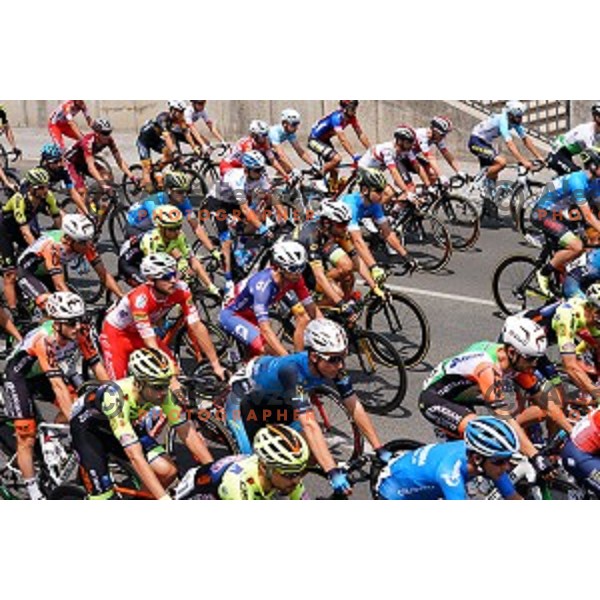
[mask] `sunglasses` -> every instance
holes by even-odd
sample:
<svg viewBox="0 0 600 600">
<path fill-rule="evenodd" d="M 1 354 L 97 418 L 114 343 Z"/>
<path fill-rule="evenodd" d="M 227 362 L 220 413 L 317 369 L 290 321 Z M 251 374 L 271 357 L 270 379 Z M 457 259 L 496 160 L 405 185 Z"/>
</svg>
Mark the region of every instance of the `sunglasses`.
<svg viewBox="0 0 600 600">
<path fill-rule="evenodd" d="M 337 355 L 329 356 L 321 354 L 318 354 L 318 357 L 323 360 L 329 364 L 335 365 L 339 364 L 343 365 L 346 357 L 343 355 Z"/>
<path fill-rule="evenodd" d="M 178 273 L 175 271 L 173 272 L 167 273 L 157 279 L 160 281 L 171 281 L 177 278 Z"/>
<path fill-rule="evenodd" d="M 159 392 L 166 391 L 169 389 L 170 385 L 169 383 L 159 383 L 161 384 L 146 383 L 146 386 L 152 390 L 155 391 Z"/>
<path fill-rule="evenodd" d="M 76 327 L 82 323 L 82 319 L 71 319 L 67 320 L 63 320 L 59 322 L 73 328 Z"/>
<path fill-rule="evenodd" d="M 290 267 L 282 270 L 286 273 L 291 274 L 299 274 L 303 272 L 305 268 L 304 266 L 300 266 L 296 267 Z"/>
<path fill-rule="evenodd" d="M 294 481 L 292 480 L 297 480 L 302 478 L 304 474 L 304 472 L 296 473 L 285 473 L 278 470 L 273 471 L 276 473 L 281 477 L 287 480 Z"/>
<path fill-rule="evenodd" d="M 487 460 L 489 460 L 491 464 L 495 465 L 496 466 L 502 466 L 507 464 L 510 463 L 510 458 L 499 458 L 491 459 L 491 458 Z"/>
</svg>

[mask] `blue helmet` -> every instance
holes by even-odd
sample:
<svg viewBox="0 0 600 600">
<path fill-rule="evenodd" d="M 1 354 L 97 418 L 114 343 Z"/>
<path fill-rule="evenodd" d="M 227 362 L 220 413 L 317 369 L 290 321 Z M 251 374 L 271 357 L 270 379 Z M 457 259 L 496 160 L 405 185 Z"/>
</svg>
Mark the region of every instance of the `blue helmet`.
<svg viewBox="0 0 600 600">
<path fill-rule="evenodd" d="M 41 150 L 41 159 L 44 160 L 55 161 L 61 159 L 62 155 L 60 148 L 56 144 L 52 143 L 46 143 Z"/>
<path fill-rule="evenodd" d="M 243 166 L 249 169 L 254 170 L 261 170 L 265 168 L 266 164 L 265 158 L 260 152 L 255 150 L 251 150 L 251 151 L 244 153 L 242 157 L 242 162 Z"/>
<path fill-rule="evenodd" d="M 520 446 L 518 438 L 512 427 L 499 418 L 491 416 L 480 416 L 468 422 L 465 431 L 464 439 L 468 449 L 478 454 L 488 458 L 509 458 L 517 452 Z"/>
</svg>

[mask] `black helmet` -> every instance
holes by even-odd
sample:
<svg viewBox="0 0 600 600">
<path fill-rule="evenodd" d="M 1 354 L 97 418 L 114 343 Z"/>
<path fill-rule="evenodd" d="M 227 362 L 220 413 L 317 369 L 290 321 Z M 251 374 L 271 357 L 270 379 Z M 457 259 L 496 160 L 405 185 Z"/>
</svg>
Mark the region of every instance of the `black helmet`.
<svg viewBox="0 0 600 600">
<path fill-rule="evenodd" d="M 350 107 L 357 108 L 359 104 L 359 100 L 340 100 L 339 104 L 342 109 L 345 109 Z"/>
<path fill-rule="evenodd" d="M 103 118 L 100 118 L 93 121 L 92 126 L 92 130 L 97 133 L 100 133 L 106 135 L 110 135 L 112 132 L 112 127 L 109 121 Z"/>
<path fill-rule="evenodd" d="M 600 116 L 600 102 L 594 102 L 596 103 L 592 104 L 591 109 L 592 116 L 595 117 Z"/>
<path fill-rule="evenodd" d="M 600 154 L 597 148 L 587 148 L 579 155 L 585 168 L 587 168 L 590 166 L 598 167 L 600 164 Z"/>
</svg>

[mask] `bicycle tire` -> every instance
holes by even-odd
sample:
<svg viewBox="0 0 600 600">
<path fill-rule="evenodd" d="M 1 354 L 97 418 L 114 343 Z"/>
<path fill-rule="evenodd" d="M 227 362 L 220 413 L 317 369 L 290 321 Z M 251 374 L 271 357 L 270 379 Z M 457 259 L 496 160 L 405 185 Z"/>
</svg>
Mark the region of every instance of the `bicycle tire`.
<svg viewBox="0 0 600 600">
<path fill-rule="evenodd" d="M 118 206 L 114 207 L 110 214 L 108 221 L 109 233 L 112 244 L 116 251 L 119 252 L 123 243 L 124 243 L 127 238 L 126 231 L 128 207 L 119 204 Z"/>
<path fill-rule="evenodd" d="M 71 484 L 61 484 L 52 490 L 49 494 L 47 500 L 83 500 L 87 498 L 87 491 L 82 487 Z"/>
<path fill-rule="evenodd" d="M 543 305 L 548 300 L 540 291 L 535 274 L 538 267 L 537 261 L 526 255 L 513 255 L 502 260 L 495 269 L 492 280 L 492 288 L 493 296 L 497 306 L 504 314 L 509 315 L 515 314 L 523 310 Z"/>
<path fill-rule="evenodd" d="M 17 172 L 14 169 L 8 168 L 4 170 L 6 178 L 15 185 L 19 188 L 20 182 Z M 3 184 L 0 188 L 0 201 L 3 205 L 14 193 L 8 186 L 7 188 Z"/>
<path fill-rule="evenodd" d="M 525 187 L 523 186 L 515 190 L 514 194 L 517 199 L 515 200 L 516 212 L 515 224 L 518 231 L 524 236 L 531 234 L 539 233 L 539 230 L 531 223 L 531 214 L 537 202 L 540 192 L 544 189 L 545 185 L 541 183 L 533 182 L 529 184 L 530 190 L 536 189 L 538 193 L 525 193 Z"/>
<path fill-rule="evenodd" d="M 415 450 L 425 445 L 424 443 L 415 440 L 407 439 L 395 439 L 383 445 L 385 449 L 392 453 L 394 459 L 407 452 Z M 382 500 L 377 491 L 379 478 L 382 470 L 387 466 L 379 461 L 373 460 L 371 463 L 369 478 L 369 485 L 371 497 L 376 500 Z"/>
<path fill-rule="evenodd" d="M 144 199 L 148 195 L 146 191 L 138 182 L 131 179 L 126 175 L 124 174 L 122 178 L 121 185 L 125 204 L 129 206 Z M 129 167 L 130 172 L 139 180 L 141 180 L 143 175 L 143 169 L 141 164 L 134 164 Z"/>
<path fill-rule="evenodd" d="M 190 184 L 188 197 L 193 208 L 196 213 L 204 205 L 204 201 L 207 197 L 209 189 L 204 177 L 197 171 L 192 169 L 182 171 L 187 174 L 190 179 Z"/>
<path fill-rule="evenodd" d="M 1 143 L 0 146 L 0 166 L 5 172 L 9 167 L 8 155 L 5 148 Z"/>
<path fill-rule="evenodd" d="M 189 339 L 187 329 L 184 325 L 175 337 L 173 344 L 173 351 L 180 367 L 185 375 L 190 376 L 194 374 L 198 367 L 198 361 L 192 345 Z M 226 355 L 230 346 L 230 340 L 228 335 L 215 323 L 203 321 L 208 331 L 218 356 L 221 359 Z"/>
<path fill-rule="evenodd" d="M 85 273 L 76 271 L 76 267 L 72 266 L 68 264 L 65 269 L 65 274 L 67 283 L 71 289 L 80 296 L 88 306 L 96 303 L 103 297 L 106 289 L 100 280 L 95 270 L 88 263 L 86 268 L 88 269 Z M 78 265 L 79 266 L 85 259 L 82 257 Z"/>
<path fill-rule="evenodd" d="M 395 229 L 403 246 L 417 259 L 422 270 L 432 273 L 442 270 L 448 263 L 452 255 L 452 244 L 449 232 L 437 218 L 429 215 L 414 214 L 397 225 Z"/>
<path fill-rule="evenodd" d="M 400 355 L 389 340 L 383 335 L 370 331 L 352 331 L 349 336 L 349 350 L 344 367 L 350 377 L 354 389 L 366 410 L 371 413 L 381 415 L 386 414 L 400 406 L 406 394 L 407 384 L 406 370 Z"/>
<path fill-rule="evenodd" d="M 480 219 L 478 210 L 471 201 L 462 196 L 454 194 L 448 194 L 434 202 L 430 209 L 432 215 L 442 222 L 450 235 L 453 249 L 460 250 L 468 250 L 474 247 L 480 236 Z"/>
<path fill-rule="evenodd" d="M 394 291 L 387 294 L 389 301 L 376 300 L 368 304 L 365 319 L 366 330 L 384 332 L 385 336 L 391 341 L 401 357 L 406 367 L 414 366 L 423 360 L 427 354 L 430 346 L 430 328 L 428 320 L 423 310 L 412 298 L 398 291 Z"/>
</svg>

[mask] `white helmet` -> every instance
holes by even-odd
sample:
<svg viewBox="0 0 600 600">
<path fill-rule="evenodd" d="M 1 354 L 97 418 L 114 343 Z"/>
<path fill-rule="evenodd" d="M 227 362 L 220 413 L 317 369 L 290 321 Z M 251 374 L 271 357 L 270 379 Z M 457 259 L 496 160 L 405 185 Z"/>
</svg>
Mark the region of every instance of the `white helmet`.
<svg viewBox="0 0 600 600">
<path fill-rule="evenodd" d="M 289 108 L 283 110 L 281 114 L 281 123 L 287 122 L 291 125 L 295 125 L 300 124 L 301 120 L 300 113 L 294 109 Z"/>
<path fill-rule="evenodd" d="M 506 112 L 511 115 L 515 117 L 522 117 L 526 110 L 526 105 L 520 101 L 512 100 L 506 102 L 505 108 Z"/>
<path fill-rule="evenodd" d="M 305 347 L 321 353 L 341 353 L 346 351 L 348 346 L 348 342 L 346 334 L 342 327 L 335 322 L 328 319 L 320 318 L 311 320 L 305 329 L 304 340 Z"/>
<path fill-rule="evenodd" d="M 586 302 L 595 308 L 600 308 L 600 283 L 594 283 L 587 289 L 586 294 Z"/>
<path fill-rule="evenodd" d="M 81 242 L 91 241 L 93 239 L 95 232 L 95 227 L 91 220 L 86 216 L 79 214 L 68 214 L 64 216 L 62 224 L 62 232 L 74 240 L 74 241 Z"/>
<path fill-rule="evenodd" d="M 295 241 L 281 241 L 274 245 L 272 252 L 272 259 L 274 264 L 284 271 L 296 273 L 302 272 L 305 268 L 307 263 L 307 254 L 303 245 Z"/>
<path fill-rule="evenodd" d="M 336 223 L 348 223 L 352 217 L 350 208 L 346 203 L 340 200 L 326 200 L 322 202 L 319 214 L 320 218 L 326 218 Z"/>
<path fill-rule="evenodd" d="M 262 135 L 264 136 L 268 134 L 269 128 L 268 124 L 264 121 L 260 120 L 254 120 L 250 123 L 249 130 L 250 134 L 257 135 Z"/>
<path fill-rule="evenodd" d="M 62 321 L 74 319 L 79 319 L 84 316 L 86 311 L 84 302 L 80 296 L 67 290 L 66 292 L 56 292 L 50 295 L 45 305 L 45 309 L 49 317 L 57 321 Z"/>
<path fill-rule="evenodd" d="M 158 252 L 144 257 L 141 262 L 140 269 L 143 276 L 148 279 L 159 279 L 171 273 L 177 272 L 177 261 L 169 254 L 162 252 Z"/>
<path fill-rule="evenodd" d="M 525 357 L 540 357 L 545 354 L 547 347 L 547 337 L 543 328 L 531 319 L 518 315 L 508 316 L 505 322 L 502 333 L 502 339 L 503 343 L 511 346 L 520 354 Z"/>
<path fill-rule="evenodd" d="M 186 107 L 186 105 L 185 101 L 181 100 L 171 100 L 167 102 L 169 110 L 170 109 L 174 109 L 180 111 L 184 111 Z"/>
</svg>

